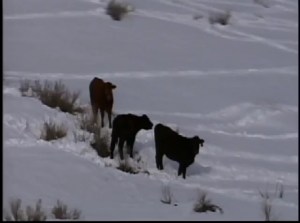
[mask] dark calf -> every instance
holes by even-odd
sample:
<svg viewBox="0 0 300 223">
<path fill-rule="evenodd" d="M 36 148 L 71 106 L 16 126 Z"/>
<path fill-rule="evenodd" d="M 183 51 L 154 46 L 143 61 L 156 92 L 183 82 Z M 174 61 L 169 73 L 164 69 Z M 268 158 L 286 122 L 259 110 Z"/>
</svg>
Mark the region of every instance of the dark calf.
<svg viewBox="0 0 300 223">
<path fill-rule="evenodd" d="M 95 77 L 91 82 L 89 86 L 90 99 L 94 118 L 94 121 L 97 121 L 98 110 L 100 110 L 101 116 L 101 127 L 104 127 L 104 113 L 106 112 L 108 115 L 109 124 L 109 128 L 111 128 L 111 119 L 113 104 L 114 102 L 113 91 L 116 87 L 115 85 L 110 82 L 105 82 L 101 79 Z"/>
<path fill-rule="evenodd" d="M 124 158 L 123 153 L 123 147 L 125 142 L 126 142 L 127 146 L 130 150 L 130 157 L 133 158 L 133 148 L 135 140 L 137 134 L 141 129 L 148 130 L 152 129 L 153 125 L 153 124 L 150 120 L 147 115 L 137 116 L 138 115 L 128 114 L 117 115 L 113 122 L 111 145 L 110 149 L 111 153 L 110 158 L 113 159 L 113 156 L 115 145 L 118 141 L 119 152 L 121 160 L 125 159 Z"/>
<path fill-rule="evenodd" d="M 174 131 L 170 128 L 161 124 L 157 124 L 154 129 L 155 140 L 156 154 L 156 165 L 159 170 L 163 170 L 163 156 L 166 155 L 170 159 L 179 163 L 178 176 L 182 174 L 184 179 L 186 178 L 186 170 L 190 165 L 194 163 L 195 156 L 199 153 L 199 146 L 200 144 L 203 148 L 204 140 L 196 136 L 189 138 L 180 135 Z"/>
</svg>

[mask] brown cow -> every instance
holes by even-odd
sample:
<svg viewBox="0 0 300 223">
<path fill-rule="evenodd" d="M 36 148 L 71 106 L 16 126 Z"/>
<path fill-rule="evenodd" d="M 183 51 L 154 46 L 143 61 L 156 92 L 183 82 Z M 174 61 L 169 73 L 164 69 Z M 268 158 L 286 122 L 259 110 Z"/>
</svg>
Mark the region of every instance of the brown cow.
<svg viewBox="0 0 300 223">
<path fill-rule="evenodd" d="M 110 82 L 105 82 L 101 79 L 95 77 L 91 82 L 89 86 L 90 98 L 93 114 L 95 123 L 97 120 L 98 110 L 100 110 L 101 116 L 101 127 L 104 127 L 104 112 L 106 111 L 108 115 L 109 123 L 109 128 L 113 127 L 112 126 L 111 121 L 112 110 L 114 101 L 113 95 L 113 91 L 116 87 L 115 85 Z"/>
</svg>

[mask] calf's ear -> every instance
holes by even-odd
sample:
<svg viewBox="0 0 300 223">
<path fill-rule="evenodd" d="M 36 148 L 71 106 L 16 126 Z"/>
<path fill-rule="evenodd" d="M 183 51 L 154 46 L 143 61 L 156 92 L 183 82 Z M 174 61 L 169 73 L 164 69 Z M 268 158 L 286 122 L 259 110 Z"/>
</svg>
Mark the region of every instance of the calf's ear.
<svg viewBox="0 0 300 223">
<path fill-rule="evenodd" d="M 112 84 L 111 87 L 111 89 L 116 89 L 118 87 L 116 85 Z"/>
</svg>

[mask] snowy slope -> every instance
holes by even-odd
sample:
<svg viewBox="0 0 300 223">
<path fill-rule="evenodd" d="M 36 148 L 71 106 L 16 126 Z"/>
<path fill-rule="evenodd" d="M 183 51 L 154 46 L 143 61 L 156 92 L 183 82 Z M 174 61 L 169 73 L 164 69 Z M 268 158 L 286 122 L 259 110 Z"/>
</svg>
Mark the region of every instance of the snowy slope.
<svg viewBox="0 0 300 223">
<path fill-rule="evenodd" d="M 43 201 L 43 207 L 50 209 L 58 198 L 72 207 L 82 209 L 85 220 L 262 220 L 260 190 L 273 192 L 278 181 L 285 185 L 284 197 L 274 201 L 274 211 L 279 220 L 298 220 L 298 9 L 298 0 L 279 0 L 267 1 L 271 7 L 265 8 L 249 0 L 129 0 L 137 9 L 121 22 L 112 21 L 104 12 L 105 0 L 4 0 L 4 64 L 5 78 L 3 95 L 4 175 L 4 207 L 11 197 L 21 197 L 24 204 L 32 204 L 40 197 Z M 117 160 L 99 158 L 87 143 L 75 143 L 72 131 L 78 131 L 75 125 L 75 117 L 47 107 L 36 99 L 21 97 L 18 88 L 20 79 L 63 80 L 69 89 L 81 91 L 80 102 L 89 105 L 88 84 L 95 75 L 118 85 L 115 91 L 115 112 L 123 113 L 147 114 L 155 124 L 160 122 L 180 129 L 181 134 L 189 136 L 198 135 L 206 141 L 193 165 L 188 168 L 186 181 L 176 176 L 178 164 L 164 157 L 165 171 L 156 170 L 153 131 L 140 131 L 134 148 L 141 158 L 142 168 L 148 170 L 150 174 L 129 175 L 114 168 Z M 38 139 L 40 128 L 47 117 L 66 124 L 69 136 L 56 142 L 49 143 Z M 224 214 L 213 213 L 201 214 L 192 212 L 198 188 L 208 191 L 213 202 L 224 209 Z M 232 10 L 232 26 L 210 25 L 207 20 L 209 13 Z M 170 185 L 178 207 L 160 203 L 161 189 L 163 184 Z M 196 20 L 191 19 L 195 13 L 203 14 L 204 18 Z"/>
</svg>

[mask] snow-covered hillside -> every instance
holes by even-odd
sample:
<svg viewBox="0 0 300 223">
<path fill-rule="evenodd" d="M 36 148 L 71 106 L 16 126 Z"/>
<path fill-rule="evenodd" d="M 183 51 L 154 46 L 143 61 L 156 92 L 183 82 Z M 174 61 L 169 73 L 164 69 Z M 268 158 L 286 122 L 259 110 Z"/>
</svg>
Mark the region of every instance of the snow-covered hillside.
<svg viewBox="0 0 300 223">
<path fill-rule="evenodd" d="M 298 220 L 298 0 L 265 0 L 269 7 L 265 7 L 248 0 L 126 0 L 137 8 L 120 22 L 114 21 L 104 13 L 105 0 L 4 0 L 4 66 L 3 115 L 4 207 L 8 207 L 8 202 L 11 197 L 21 198 L 24 205 L 34 204 L 40 197 L 48 213 L 58 198 L 73 208 L 81 209 L 85 220 L 263 220 L 262 201 L 259 190 L 274 193 L 277 181 L 284 185 L 284 197 L 273 201 L 274 215 L 279 220 Z M 187 169 L 187 178 L 177 177 L 177 163 L 164 157 L 165 170 L 156 170 L 153 130 L 139 132 L 134 149 L 141 158 L 141 166 L 151 174 L 132 175 L 119 171 L 114 167 L 118 159 L 100 158 L 88 143 L 74 141 L 75 117 L 43 105 L 39 100 L 22 96 L 18 90 L 20 79 L 62 80 L 71 91 L 81 90 L 80 102 L 89 106 L 88 84 L 96 76 L 116 84 L 114 111 L 119 114 L 130 112 L 136 114 L 147 114 L 155 124 L 160 122 L 180 130 L 181 134 L 188 136 L 198 135 L 206 141 L 193 165 Z M 52 143 L 38 139 L 41 127 L 46 117 L 68 126 L 68 136 Z M 197 196 L 197 189 L 208 191 L 208 196 L 216 204 L 223 208 L 225 214 L 213 213 L 195 213 L 192 209 Z M 232 16 L 229 26 L 211 25 L 208 21 L 208 15 L 230 9 Z M 170 185 L 177 206 L 163 204 L 160 200 L 163 185 Z M 192 18 L 197 13 L 203 14 L 204 18 L 197 20 Z"/>
</svg>

